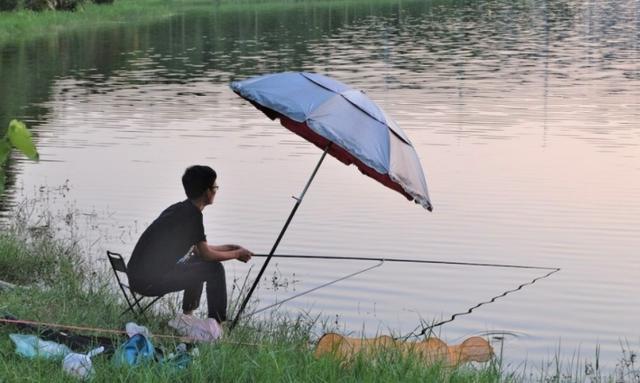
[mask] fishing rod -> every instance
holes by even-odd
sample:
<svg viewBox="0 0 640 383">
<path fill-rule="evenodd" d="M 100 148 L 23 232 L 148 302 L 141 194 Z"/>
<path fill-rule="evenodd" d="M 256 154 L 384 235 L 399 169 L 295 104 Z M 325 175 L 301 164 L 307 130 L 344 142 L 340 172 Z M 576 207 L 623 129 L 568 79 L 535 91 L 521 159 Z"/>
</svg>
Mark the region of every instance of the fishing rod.
<svg viewBox="0 0 640 383">
<path fill-rule="evenodd" d="M 254 254 L 255 257 L 259 257 L 299 259 L 349 260 L 364 261 L 378 261 L 379 263 L 375 265 L 329 282 L 300 293 L 281 301 L 255 311 L 248 315 L 249 317 L 273 307 L 281 305 L 286 302 L 341 281 L 378 267 L 387 262 L 431 264 L 479 267 L 504 268 L 539 270 L 544 270 L 549 272 L 530 281 L 519 285 L 514 289 L 508 290 L 485 301 L 479 303 L 462 312 L 454 313 L 449 319 L 438 322 L 429 326 L 420 325 L 407 335 L 399 338 L 406 340 L 411 337 L 417 337 L 425 335 L 430 332 L 435 328 L 451 322 L 459 316 L 471 314 L 476 309 L 480 307 L 494 302 L 499 299 L 533 284 L 539 280 L 545 279 L 562 270 L 557 267 L 551 267 L 524 265 L 469 262 L 414 259 L 398 258 L 365 257 L 345 256 L 331 256 L 288 254 L 271 255 L 265 254 Z M 418 329 L 421 329 L 418 334 Z"/>
<path fill-rule="evenodd" d="M 467 262 L 453 261 L 430 260 L 399 258 L 365 257 L 345 256 L 332 256 L 310 255 L 288 254 L 275 254 L 270 256 L 276 258 L 288 258 L 311 259 L 353 260 L 364 261 L 376 261 L 393 262 L 410 263 L 433 264 L 449 265 L 468 266 L 481 267 L 504 268 L 526 269 L 547 270 L 555 270 L 559 272 L 560 268 L 554 267 L 550 267 L 523 265 L 490 263 Z M 268 254 L 254 254 L 253 257 L 268 257 Z"/>
</svg>

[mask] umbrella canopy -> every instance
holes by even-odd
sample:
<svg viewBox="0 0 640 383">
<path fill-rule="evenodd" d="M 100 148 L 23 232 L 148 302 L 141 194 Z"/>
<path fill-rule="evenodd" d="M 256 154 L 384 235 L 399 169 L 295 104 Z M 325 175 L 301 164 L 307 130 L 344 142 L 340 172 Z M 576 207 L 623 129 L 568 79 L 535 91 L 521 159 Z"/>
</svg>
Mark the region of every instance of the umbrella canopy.
<svg viewBox="0 0 640 383">
<path fill-rule="evenodd" d="M 283 126 L 313 143 L 347 165 L 355 164 L 361 172 L 419 204 L 431 212 L 432 206 L 429 197 L 425 177 L 417 154 L 409 139 L 388 115 L 362 92 L 351 88 L 341 82 L 319 74 L 299 72 L 286 72 L 260 76 L 232 83 L 231 87 L 234 92 L 246 99 L 272 119 L 278 118 Z"/>
</svg>

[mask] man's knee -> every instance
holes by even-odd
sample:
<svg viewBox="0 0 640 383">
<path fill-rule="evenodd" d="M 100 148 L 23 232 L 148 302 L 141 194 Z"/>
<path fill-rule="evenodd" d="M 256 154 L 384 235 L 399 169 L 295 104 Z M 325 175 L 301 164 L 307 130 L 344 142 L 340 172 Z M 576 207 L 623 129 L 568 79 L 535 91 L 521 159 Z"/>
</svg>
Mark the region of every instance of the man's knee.
<svg viewBox="0 0 640 383">
<path fill-rule="evenodd" d="M 213 275 L 219 276 L 223 276 L 225 275 L 225 271 L 224 267 L 222 263 L 218 261 L 211 261 L 208 266 L 210 271 Z"/>
</svg>

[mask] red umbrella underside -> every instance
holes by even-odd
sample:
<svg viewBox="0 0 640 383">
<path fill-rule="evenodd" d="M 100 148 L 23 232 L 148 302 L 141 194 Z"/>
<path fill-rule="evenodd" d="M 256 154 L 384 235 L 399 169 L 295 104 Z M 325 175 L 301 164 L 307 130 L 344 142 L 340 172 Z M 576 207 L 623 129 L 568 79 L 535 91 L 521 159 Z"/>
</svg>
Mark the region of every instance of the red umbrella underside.
<svg viewBox="0 0 640 383">
<path fill-rule="evenodd" d="M 362 173 L 376 180 L 385 186 L 400 193 L 409 200 L 414 200 L 411 196 L 403 190 L 401 186 L 393 181 L 388 174 L 382 174 L 365 164 L 340 146 L 332 141 L 328 153 L 346 165 L 355 164 Z M 316 133 L 304 122 L 298 122 L 293 120 L 282 114 L 258 104 L 250 100 L 249 101 L 272 120 L 279 118 L 281 125 L 312 143 L 324 151 L 330 142 L 328 139 Z"/>
</svg>

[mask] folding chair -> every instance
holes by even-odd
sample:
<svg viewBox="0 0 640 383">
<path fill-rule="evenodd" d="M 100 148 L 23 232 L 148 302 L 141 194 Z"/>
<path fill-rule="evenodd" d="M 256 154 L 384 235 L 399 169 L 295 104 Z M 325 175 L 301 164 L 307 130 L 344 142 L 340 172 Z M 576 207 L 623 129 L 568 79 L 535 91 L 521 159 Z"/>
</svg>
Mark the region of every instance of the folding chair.
<svg viewBox="0 0 640 383">
<path fill-rule="evenodd" d="M 141 295 L 137 296 L 135 292 L 121 279 L 119 273 L 124 273 L 127 277 L 128 282 L 127 266 L 121 254 L 115 253 L 107 250 L 107 256 L 114 272 L 116 279 L 124 297 L 129 307 L 120 314 L 120 317 L 130 311 L 137 317 L 142 316 L 146 319 L 148 319 L 145 313 L 152 305 L 165 295 L 155 297 L 151 302 L 144 306 L 141 305 L 141 301 L 148 297 Z"/>
</svg>

